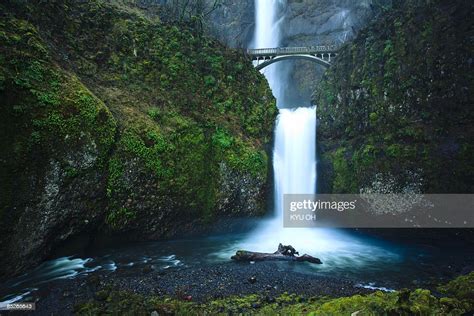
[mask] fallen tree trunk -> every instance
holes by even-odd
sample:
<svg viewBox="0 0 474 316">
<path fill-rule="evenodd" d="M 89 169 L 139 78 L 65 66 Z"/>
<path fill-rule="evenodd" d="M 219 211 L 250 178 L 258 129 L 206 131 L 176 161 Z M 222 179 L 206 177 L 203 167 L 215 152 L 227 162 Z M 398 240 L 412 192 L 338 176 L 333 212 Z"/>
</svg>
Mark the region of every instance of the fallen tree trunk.
<svg viewBox="0 0 474 316">
<path fill-rule="evenodd" d="M 235 255 L 230 258 L 237 261 L 269 261 L 274 260 L 283 261 L 287 261 L 308 262 L 316 264 L 322 264 L 321 259 L 305 254 L 301 256 L 295 256 L 294 253 L 298 254 L 293 247 L 289 246 L 284 246 L 280 244 L 278 250 L 274 253 L 269 253 L 255 252 L 243 250 L 238 250 Z"/>
</svg>

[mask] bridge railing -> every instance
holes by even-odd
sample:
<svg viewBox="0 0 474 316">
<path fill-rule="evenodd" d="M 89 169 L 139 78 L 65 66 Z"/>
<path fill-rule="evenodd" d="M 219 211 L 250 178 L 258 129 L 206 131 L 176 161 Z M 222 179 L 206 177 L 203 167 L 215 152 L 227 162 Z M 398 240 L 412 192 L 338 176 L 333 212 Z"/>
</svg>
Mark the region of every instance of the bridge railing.
<svg viewBox="0 0 474 316">
<path fill-rule="evenodd" d="M 305 54 L 324 53 L 328 53 L 335 52 L 339 49 L 337 45 L 318 45 L 320 46 L 298 47 L 289 47 L 271 48 L 251 49 L 247 49 L 247 54 L 253 56 L 265 56 L 297 54 Z"/>
</svg>

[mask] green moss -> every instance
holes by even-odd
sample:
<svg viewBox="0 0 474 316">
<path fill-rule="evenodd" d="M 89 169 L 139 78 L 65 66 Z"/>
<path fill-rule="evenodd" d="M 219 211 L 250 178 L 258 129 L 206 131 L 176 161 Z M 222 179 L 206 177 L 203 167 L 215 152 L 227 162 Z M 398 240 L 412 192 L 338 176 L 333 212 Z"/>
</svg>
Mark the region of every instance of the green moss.
<svg viewBox="0 0 474 316">
<path fill-rule="evenodd" d="M 106 220 L 106 224 L 107 224 L 113 229 L 117 230 L 126 228 L 131 222 L 132 221 L 136 218 L 137 214 L 136 212 L 125 207 L 121 207 L 116 209 L 112 209 L 107 215 Z"/>
<path fill-rule="evenodd" d="M 377 119 L 378 121 L 378 117 L 377 113 L 373 112 L 371 114 L 370 112 L 369 118 L 372 123 L 376 123 Z"/>
<path fill-rule="evenodd" d="M 0 144 L 3 149 L 4 161 L 0 167 L 0 184 L 2 188 L 0 210 L 18 210 L 9 214 L 9 220 L 18 218 L 20 210 L 16 205 L 27 205 L 29 196 L 36 194 L 28 183 L 30 177 L 41 176 L 52 160 L 58 162 L 66 177 L 70 179 L 93 170 L 104 170 L 109 151 L 114 141 L 115 128 L 117 124 L 108 108 L 72 73 L 64 70 L 56 64 L 36 28 L 29 22 L 5 13 L 0 24 L 0 33 L 4 40 L 0 49 L 0 63 L 1 81 L 0 98 L 2 102 L 0 113 L 2 120 L 0 127 Z M 79 152 L 87 152 L 88 161 L 80 165 L 75 165 L 72 156 Z M 9 223 L 5 228 L 14 227 L 13 223 Z M 9 234 L 2 232 L 4 236 Z"/>
<path fill-rule="evenodd" d="M 336 193 L 347 193 L 347 190 L 352 190 L 357 185 L 351 175 L 351 158 L 346 156 L 346 149 L 342 147 L 336 150 L 329 158 L 332 162 L 335 175 L 333 184 L 332 191 Z"/>
<path fill-rule="evenodd" d="M 213 134 L 212 139 L 213 145 L 217 147 L 220 151 L 225 151 L 225 150 L 230 148 L 232 145 L 234 141 L 232 136 L 227 132 L 221 129 L 219 129 Z"/>
<path fill-rule="evenodd" d="M 397 144 L 393 144 L 389 146 L 388 146 L 386 150 L 387 155 L 392 156 L 390 157 L 394 157 L 401 158 L 402 156 L 402 152 L 403 148 L 401 145 Z"/>
<path fill-rule="evenodd" d="M 125 310 L 135 315 L 145 315 L 155 311 L 161 314 L 188 315 L 240 314 L 263 315 L 349 315 L 356 313 L 363 315 L 461 315 L 471 310 L 472 306 L 472 280 L 473 272 L 469 276 L 460 276 L 446 285 L 451 296 L 437 298 L 427 289 L 403 290 L 396 292 L 382 292 L 378 291 L 371 294 L 337 298 L 323 297 L 313 297 L 307 298 L 294 294 L 284 293 L 272 299 L 256 294 L 241 296 L 232 296 L 221 299 L 210 300 L 203 303 L 198 303 L 181 300 L 186 297 L 168 298 L 138 295 L 133 293 L 114 291 L 100 291 L 100 296 L 91 301 L 75 306 L 75 312 L 84 315 L 103 313 L 120 314 Z M 465 291 L 457 292 L 460 287 L 468 290 L 468 295 L 464 297 Z"/>
<path fill-rule="evenodd" d="M 234 151 L 229 152 L 227 156 L 227 161 L 231 167 L 237 170 L 241 170 L 254 176 L 266 177 L 268 162 L 268 158 L 265 152 L 261 150 L 256 149 L 245 143 L 237 142 L 235 146 Z"/>
<path fill-rule="evenodd" d="M 397 176 L 406 173 L 418 173 L 423 180 L 420 189 L 427 193 L 466 193 L 474 191 L 473 184 L 467 179 L 474 176 L 469 166 L 470 158 L 462 154 L 461 148 L 468 144 L 473 132 L 474 117 L 470 107 L 473 102 L 465 87 L 471 87 L 473 78 L 466 63 L 470 56 L 467 47 L 472 47 L 468 40 L 469 6 L 461 1 L 455 1 L 446 6 L 440 1 L 422 1 L 411 0 L 392 4 L 394 9 L 386 10 L 355 38 L 352 43 L 343 47 L 314 94 L 314 103 L 318 105 L 318 141 L 322 150 L 320 154 L 331 160 L 335 167 L 333 176 L 322 179 L 328 183 L 324 186 L 342 192 L 357 193 L 360 189 L 371 185 L 377 174 L 393 174 L 400 188 L 411 185 L 405 176 Z M 342 147 L 353 154 L 352 161 L 346 165 L 336 150 Z"/>
<path fill-rule="evenodd" d="M 123 175 L 124 171 L 124 167 L 121 160 L 116 156 L 110 157 L 108 168 L 108 176 L 107 191 L 107 195 L 110 199 L 115 192 L 119 191 L 123 188 L 124 184 L 122 180 Z"/>
<path fill-rule="evenodd" d="M 472 273 L 462 276 L 461 276 L 438 288 L 441 292 L 451 297 L 455 297 L 455 298 L 463 300 L 467 300 L 471 302 L 471 305 L 474 305 L 474 272 L 470 272 Z"/>
<path fill-rule="evenodd" d="M 157 108 L 151 108 L 148 110 L 148 114 L 152 119 L 156 120 L 160 120 L 159 119 L 161 115 L 161 111 Z"/>
</svg>

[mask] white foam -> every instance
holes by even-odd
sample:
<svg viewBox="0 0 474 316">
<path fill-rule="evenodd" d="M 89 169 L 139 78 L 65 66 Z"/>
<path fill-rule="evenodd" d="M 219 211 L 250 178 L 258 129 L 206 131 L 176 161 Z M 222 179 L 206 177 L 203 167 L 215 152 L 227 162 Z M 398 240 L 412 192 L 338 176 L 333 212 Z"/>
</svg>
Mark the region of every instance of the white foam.
<svg viewBox="0 0 474 316">
<path fill-rule="evenodd" d="M 396 290 L 385 287 L 379 287 L 375 286 L 375 283 L 371 282 L 372 283 L 364 284 L 360 284 L 356 285 L 357 287 L 369 289 L 374 290 L 378 290 L 386 292 L 396 292 L 394 291 Z"/>
</svg>

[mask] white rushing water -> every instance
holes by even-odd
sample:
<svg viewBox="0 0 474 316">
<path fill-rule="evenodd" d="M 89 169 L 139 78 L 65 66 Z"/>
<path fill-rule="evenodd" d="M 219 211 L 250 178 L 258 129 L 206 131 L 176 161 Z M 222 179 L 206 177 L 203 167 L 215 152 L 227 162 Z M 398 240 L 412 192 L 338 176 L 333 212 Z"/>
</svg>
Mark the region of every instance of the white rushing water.
<svg viewBox="0 0 474 316">
<path fill-rule="evenodd" d="M 285 0 L 255 0 L 255 32 L 254 39 L 250 46 L 253 48 L 272 48 L 279 47 L 281 38 L 280 25 L 283 19 L 283 16 L 279 16 L 280 10 L 285 4 Z M 281 78 L 281 64 L 276 63 L 267 67 L 262 71 L 267 79 L 272 89 L 273 94 L 277 100 L 281 100 L 284 92 L 284 89 Z"/>
<path fill-rule="evenodd" d="M 291 229 L 283 228 L 282 216 L 283 212 L 283 196 L 288 193 L 301 194 L 313 194 L 316 190 L 316 122 L 315 107 L 304 107 L 292 109 L 283 108 L 287 106 L 278 101 L 283 99 L 286 83 L 281 72 L 281 68 L 278 63 L 266 67 L 262 72 L 268 81 L 280 109 L 276 124 L 274 149 L 273 156 L 275 203 L 274 218 L 261 224 L 259 228 L 244 243 L 248 249 L 259 251 L 272 251 L 279 243 L 290 244 L 299 249 L 308 251 L 315 249 L 311 242 L 322 239 L 315 235 L 318 231 L 311 229 Z M 256 48 L 266 48 L 279 47 L 281 39 L 280 26 L 283 16 L 279 16 L 285 4 L 285 0 L 255 0 L 255 13 L 256 25 L 254 39 L 252 46 Z M 312 236 L 307 236 L 308 232 Z"/>
<path fill-rule="evenodd" d="M 281 109 L 277 121 L 275 135 L 275 142 L 273 156 L 273 165 L 275 177 L 275 213 L 280 219 L 283 211 L 283 194 L 312 194 L 316 192 L 316 122 L 315 107 L 307 108 L 302 107 L 294 109 Z"/>
<path fill-rule="evenodd" d="M 281 109 L 277 121 L 275 135 L 275 147 L 273 157 L 273 163 L 275 178 L 275 212 L 281 216 L 282 210 L 282 198 L 284 193 L 309 194 L 316 192 L 316 150 L 315 146 L 316 126 L 315 108 L 284 109 L 285 105 L 280 105 L 278 101 L 284 97 L 286 82 L 282 77 L 280 64 L 276 63 L 265 68 L 263 72 Z M 255 0 L 255 15 L 256 23 L 254 39 L 252 46 L 256 48 L 272 48 L 280 46 L 281 39 L 280 24 L 284 17 L 280 14 L 285 4 L 285 0 Z"/>
<path fill-rule="evenodd" d="M 275 191 L 274 216 L 269 220 L 262 221 L 258 228 L 244 240 L 228 251 L 226 255 L 236 249 L 246 249 L 255 251 L 268 252 L 275 251 L 279 243 L 294 246 L 301 254 L 306 253 L 320 257 L 324 263 L 321 268 L 326 269 L 351 266 L 362 266 L 374 261 L 389 258 L 394 259 L 391 253 L 379 247 L 335 229 L 311 228 L 283 228 L 283 207 L 282 202 L 284 193 L 303 194 L 312 194 L 316 192 L 316 107 L 286 108 L 294 104 L 279 104 L 278 99 L 282 100 L 287 86 L 286 77 L 280 73 L 278 67 L 270 68 L 280 63 L 276 63 L 264 69 L 263 72 L 269 82 L 270 86 L 280 108 L 276 126 L 273 160 Z M 259 48 L 280 47 L 280 23 L 283 18 L 279 14 L 285 4 L 284 0 L 255 0 L 256 12 L 256 26 L 253 47 Z"/>
</svg>

